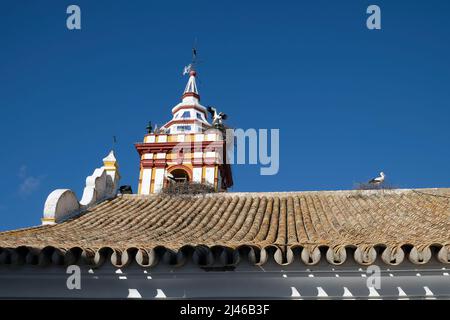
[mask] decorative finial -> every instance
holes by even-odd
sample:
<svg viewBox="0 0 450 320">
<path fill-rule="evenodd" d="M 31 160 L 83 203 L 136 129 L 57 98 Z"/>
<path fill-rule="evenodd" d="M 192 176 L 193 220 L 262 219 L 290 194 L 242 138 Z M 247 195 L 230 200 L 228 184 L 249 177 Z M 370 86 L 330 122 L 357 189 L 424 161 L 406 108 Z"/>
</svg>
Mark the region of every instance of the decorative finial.
<svg viewBox="0 0 450 320">
<path fill-rule="evenodd" d="M 108 155 L 104 158 L 103 159 L 104 164 L 106 167 L 109 163 L 109 165 L 114 165 L 117 161 L 115 155 L 114 150 L 111 150 Z"/>
<path fill-rule="evenodd" d="M 149 121 L 147 126 L 146 129 L 148 134 L 150 134 L 152 131 L 152 126 L 151 121 Z"/>
</svg>

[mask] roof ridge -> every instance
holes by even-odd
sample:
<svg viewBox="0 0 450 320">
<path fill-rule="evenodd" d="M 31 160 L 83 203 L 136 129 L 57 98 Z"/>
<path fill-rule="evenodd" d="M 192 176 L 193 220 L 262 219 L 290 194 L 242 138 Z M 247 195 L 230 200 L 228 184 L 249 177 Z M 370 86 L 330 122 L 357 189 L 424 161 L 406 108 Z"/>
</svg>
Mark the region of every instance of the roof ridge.
<svg viewBox="0 0 450 320">
<path fill-rule="evenodd" d="M 213 193 L 193 195 L 185 195 L 194 198 L 201 197 L 211 197 L 250 196 L 285 196 L 299 194 L 362 194 L 366 195 L 375 194 L 402 194 L 412 192 L 428 192 L 437 191 L 441 193 L 450 193 L 450 188 L 399 188 L 397 189 L 384 189 L 362 190 L 351 189 L 345 190 L 315 190 L 293 191 L 272 191 L 256 192 L 252 191 L 234 192 Z M 129 194 L 119 195 L 128 198 L 155 198 L 160 197 L 163 195 L 155 194 L 147 195 Z"/>
</svg>

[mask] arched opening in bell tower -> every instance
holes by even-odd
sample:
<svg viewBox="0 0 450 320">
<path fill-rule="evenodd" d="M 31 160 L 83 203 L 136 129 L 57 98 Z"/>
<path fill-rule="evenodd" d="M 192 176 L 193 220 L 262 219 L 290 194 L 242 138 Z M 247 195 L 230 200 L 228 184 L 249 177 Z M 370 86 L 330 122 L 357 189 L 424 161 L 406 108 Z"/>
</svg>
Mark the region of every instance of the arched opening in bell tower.
<svg viewBox="0 0 450 320">
<path fill-rule="evenodd" d="M 175 182 L 179 183 L 179 182 L 183 183 L 184 182 L 188 182 L 190 181 L 188 172 L 183 169 L 176 169 L 169 172 L 173 175 Z"/>
</svg>

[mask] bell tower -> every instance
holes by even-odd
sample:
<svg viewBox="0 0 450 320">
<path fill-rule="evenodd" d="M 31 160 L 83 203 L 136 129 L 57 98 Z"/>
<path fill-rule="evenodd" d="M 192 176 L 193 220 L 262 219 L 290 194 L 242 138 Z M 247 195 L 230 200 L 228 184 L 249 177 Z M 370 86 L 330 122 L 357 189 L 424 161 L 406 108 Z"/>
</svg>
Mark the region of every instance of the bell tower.
<svg viewBox="0 0 450 320">
<path fill-rule="evenodd" d="M 227 163 L 225 127 L 221 120 L 226 118 L 222 112 L 219 116 L 214 108 L 207 108 L 200 104 L 200 96 L 197 88 L 196 79 L 197 74 L 192 63 L 185 68 L 184 74 L 189 74 L 189 78 L 180 102 L 172 108 L 172 119 L 159 128 L 154 128 L 149 124 L 143 143 L 134 144 L 140 156 L 140 170 L 138 194 L 146 195 L 160 192 L 168 183 L 191 182 L 212 185 L 216 191 L 225 191 L 233 185 L 231 166 Z M 213 126 L 208 121 L 208 111 L 213 115 Z"/>
</svg>

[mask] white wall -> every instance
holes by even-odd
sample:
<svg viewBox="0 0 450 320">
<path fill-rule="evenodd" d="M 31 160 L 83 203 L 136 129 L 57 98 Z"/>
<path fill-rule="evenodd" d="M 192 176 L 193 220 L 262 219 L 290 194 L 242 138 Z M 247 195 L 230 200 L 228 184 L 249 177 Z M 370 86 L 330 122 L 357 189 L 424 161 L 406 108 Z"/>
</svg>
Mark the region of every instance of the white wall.
<svg viewBox="0 0 450 320">
<path fill-rule="evenodd" d="M 201 183 L 202 175 L 202 168 L 195 168 L 197 167 L 193 168 L 193 182 L 196 182 Z"/>
<path fill-rule="evenodd" d="M 205 182 L 207 183 L 214 184 L 215 172 L 215 168 L 213 167 L 207 167 L 205 170 Z"/>
<path fill-rule="evenodd" d="M 163 168 L 156 168 L 155 171 L 155 183 L 154 192 L 157 193 L 162 189 L 164 181 L 164 177 L 165 169 Z"/>
<path fill-rule="evenodd" d="M 151 179 L 152 173 L 152 169 L 150 168 L 144 168 L 143 170 L 141 186 L 141 194 L 146 195 L 150 194 Z"/>
</svg>

